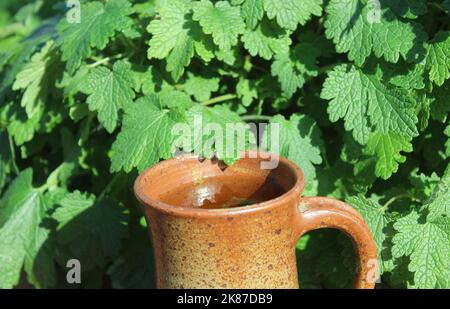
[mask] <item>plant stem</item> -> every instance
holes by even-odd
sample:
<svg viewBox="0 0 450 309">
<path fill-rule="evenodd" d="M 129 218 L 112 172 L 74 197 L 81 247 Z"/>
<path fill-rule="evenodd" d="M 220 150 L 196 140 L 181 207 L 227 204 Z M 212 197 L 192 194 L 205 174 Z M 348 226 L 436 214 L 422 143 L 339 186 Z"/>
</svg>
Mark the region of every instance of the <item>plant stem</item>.
<svg viewBox="0 0 450 309">
<path fill-rule="evenodd" d="M 126 47 L 133 49 L 133 50 L 138 52 L 139 50 L 139 49 L 129 38 L 122 34 L 119 38 Z"/>
<path fill-rule="evenodd" d="M 107 63 L 111 60 L 115 59 L 119 59 L 125 56 L 122 54 L 118 54 L 116 55 L 111 57 L 107 57 L 100 59 L 93 63 L 88 65 L 90 69 L 91 68 L 94 68 L 100 65 Z"/>
<path fill-rule="evenodd" d="M 41 186 L 36 189 L 39 193 L 43 194 L 48 189 L 50 185 L 47 182 L 45 183 Z"/>
<path fill-rule="evenodd" d="M 389 206 L 394 202 L 396 201 L 398 197 L 393 197 L 390 199 L 383 205 L 382 210 L 384 210 L 388 208 L 388 206 Z"/>
<path fill-rule="evenodd" d="M 200 104 L 205 105 L 205 106 L 210 105 L 221 102 L 232 100 L 238 97 L 234 94 L 224 94 L 226 95 L 219 96 L 206 101 L 201 102 Z"/>
<path fill-rule="evenodd" d="M 266 120 L 268 121 L 272 118 L 271 116 L 263 115 L 243 115 L 245 116 L 241 116 L 241 119 L 245 121 L 246 121 L 257 120 L 255 121 L 264 120 L 262 121 Z"/>
<path fill-rule="evenodd" d="M 332 64 L 322 67 L 321 66 L 318 70 L 318 73 L 319 75 L 327 72 L 335 67 L 341 63 L 336 63 L 338 64 Z M 305 83 L 306 83 L 316 78 L 316 76 L 308 76 L 305 81 Z"/>
<path fill-rule="evenodd" d="M 332 69 L 338 65 L 339 65 L 339 63 L 337 64 L 332 64 L 322 67 L 321 66 L 318 70 L 318 74 L 321 74 L 327 72 Z"/>
<path fill-rule="evenodd" d="M 382 209 L 383 211 L 387 209 L 392 203 L 399 199 L 410 197 L 406 194 L 402 194 L 402 195 L 395 196 L 391 198 L 383 205 Z"/>
<path fill-rule="evenodd" d="M 18 167 L 16 163 L 16 159 L 14 145 L 12 138 L 10 134 L 7 134 L 8 136 L 9 143 L 11 155 L 12 163 L 13 168 L 16 175 L 20 172 Z"/>
<path fill-rule="evenodd" d="M 440 4 L 433 2 L 428 2 L 428 5 L 432 6 L 436 8 L 445 13 L 447 13 L 447 12 Z"/>
<path fill-rule="evenodd" d="M 57 176 L 58 171 L 64 166 L 65 162 L 63 162 L 57 166 L 49 175 L 49 176 L 46 181 L 43 185 L 37 188 L 37 191 L 41 193 L 41 194 L 48 190 L 49 188 L 58 186 L 59 182 Z"/>
</svg>

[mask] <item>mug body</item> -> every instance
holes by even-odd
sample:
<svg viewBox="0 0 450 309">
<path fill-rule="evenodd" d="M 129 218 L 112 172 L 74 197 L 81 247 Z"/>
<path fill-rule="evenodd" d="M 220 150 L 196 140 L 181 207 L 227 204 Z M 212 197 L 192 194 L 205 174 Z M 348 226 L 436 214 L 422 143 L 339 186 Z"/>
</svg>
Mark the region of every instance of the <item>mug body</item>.
<svg viewBox="0 0 450 309">
<path fill-rule="evenodd" d="M 151 233 L 154 249 L 158 288 L 298 288 L 295 249 L 295 215 L 304 181 L 302 172 L 289 161 L 280 157 L 278 166 L 270 170 L 260 169 L 262 160 L 254 151 L 224 170 L 216 163 L 209 160 L 199 161 L 197 156 L 189 155 L 173 158 L 162 162 L 144 171 L 137 179 L 135 185 L 135 192 L 142 205 Z M 228 194 L 251 201 L 254 196 L 264 197 L 268 199 L 248 206 L 209 209 L 196 207 L 199 198 L 227 199 Z M 197 192 L 193 197 L 185 192 Z M 176 189 L 191 187 L 190 191 Z M 279 188 L 278 192 L 273 192 L 273 187 Z"/>
</svg>

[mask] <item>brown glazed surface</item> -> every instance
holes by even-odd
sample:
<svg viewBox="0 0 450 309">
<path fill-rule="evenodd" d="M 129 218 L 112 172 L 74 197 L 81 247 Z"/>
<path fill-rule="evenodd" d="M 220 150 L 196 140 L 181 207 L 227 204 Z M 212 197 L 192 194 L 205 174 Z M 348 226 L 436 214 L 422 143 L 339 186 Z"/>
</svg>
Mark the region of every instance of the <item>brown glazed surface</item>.
<svg viewBox="0 0 450 309">
<path fill-rule="evenodd" d="M 249 152 L 247 156 L 224 170 L 209 160 L 200 161 L 192 154 L 163 161 L 143 172 L 136 180 L 134 190 L 141 203 L 150 228 L 154 247 L 158 288 L 297 288 L 298 284 L 295 245 L 302 234 L 314 229 L 329 227 L 340 229 L 352 238 L 359 261 L 358 276 L 355 281 L 355 288 L 373 288 L 376 277 L 376 248 L 372 237 L 363 219 L 354 209 L 342 202 L 333 199 L 318 197 L 301 198 L 304 182 L 303 172 L 294 164 L 281 156 L 279 166 L 272 170 L 260 169 L 261 158 L 256 156 L 256 152 Z M 197 207 L 204 204 L 204 196 L 224 207 L 230 204 L 230 196 L 237 200 L 254 201 L 255 196 L 258 203 L 246 206 L 210 209 Z M 185 194 L 197 189 L 201 194 Z"/>
</svg>

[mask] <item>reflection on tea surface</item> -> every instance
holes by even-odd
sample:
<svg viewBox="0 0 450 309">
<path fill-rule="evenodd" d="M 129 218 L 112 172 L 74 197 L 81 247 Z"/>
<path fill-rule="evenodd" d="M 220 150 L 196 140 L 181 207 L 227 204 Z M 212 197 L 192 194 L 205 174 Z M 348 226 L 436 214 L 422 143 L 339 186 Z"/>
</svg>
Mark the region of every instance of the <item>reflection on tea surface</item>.
<svg viewBox="0 0 450 309">
<path fill-rule="evenodd" d="M 239 178 L 238 182 L 232 179 L 224 179 L 219 177 L 205 178 L 198 184 L 188 183 L 170 190 L 159 196 L 159 200 L 167 204 L 184 207 L 214 209 L 240 207 L 259 203 L 273 199 L 281 195 L 285 192 L 282 187 L 274 183 L 265 182 L 259 184 L 252 176 L 247 179 Z"/>
</svg>

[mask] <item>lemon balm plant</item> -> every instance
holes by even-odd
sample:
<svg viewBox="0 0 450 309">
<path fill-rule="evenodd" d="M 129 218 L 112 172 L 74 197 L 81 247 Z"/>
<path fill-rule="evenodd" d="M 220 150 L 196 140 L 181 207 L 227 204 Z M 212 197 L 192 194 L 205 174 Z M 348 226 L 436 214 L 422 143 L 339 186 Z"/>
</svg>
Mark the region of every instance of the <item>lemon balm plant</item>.
<svg viewBox="0 0 450 309">
<path fill-rule="evenodd" d="M 450 272 L 450 121 L 450 2 L 417 0 L 232 0 L 228 1 L 188 0 L 21 1 L 3 0 L 0 5 L 0 288 L 27 284 L 40 288 L 73 286 L 66 281 L 67 261 L 77 258 L 81 267 L 81 287 L 152 287 L 154 283 L 151 251 L 142 216 L 131 190 L 133 181 L 139 171 L 171 156 L 175 137 L 170 131 L 176 123 L 185 123 L 194 129 L 192 119 L 201 115 L 204 122 L 224 126 L 228 123 L 268 122 L 267 133 L 276 124 L 280 132 L 280 153 L 300 166 L 308 179 L 305 195 L 321 195 L 344 199 L 364 216 L 376 241 L 380 263 L 379 288 L 450 288 Z M 297 256 L 302 262 L 300 287 L 350 287 L 354 276 L 354 255 L 348 239 L 342 234 L 326 230 L 307 234 L 298 243 Z M 235 156 L 216 151 L 216 156 L 230 165 Z M 255 136 L 264 147 L 269 146 L 264 136 Z M 193 151 L 196 145 L 192 145 L 182 150 Z"/>
</svg>

